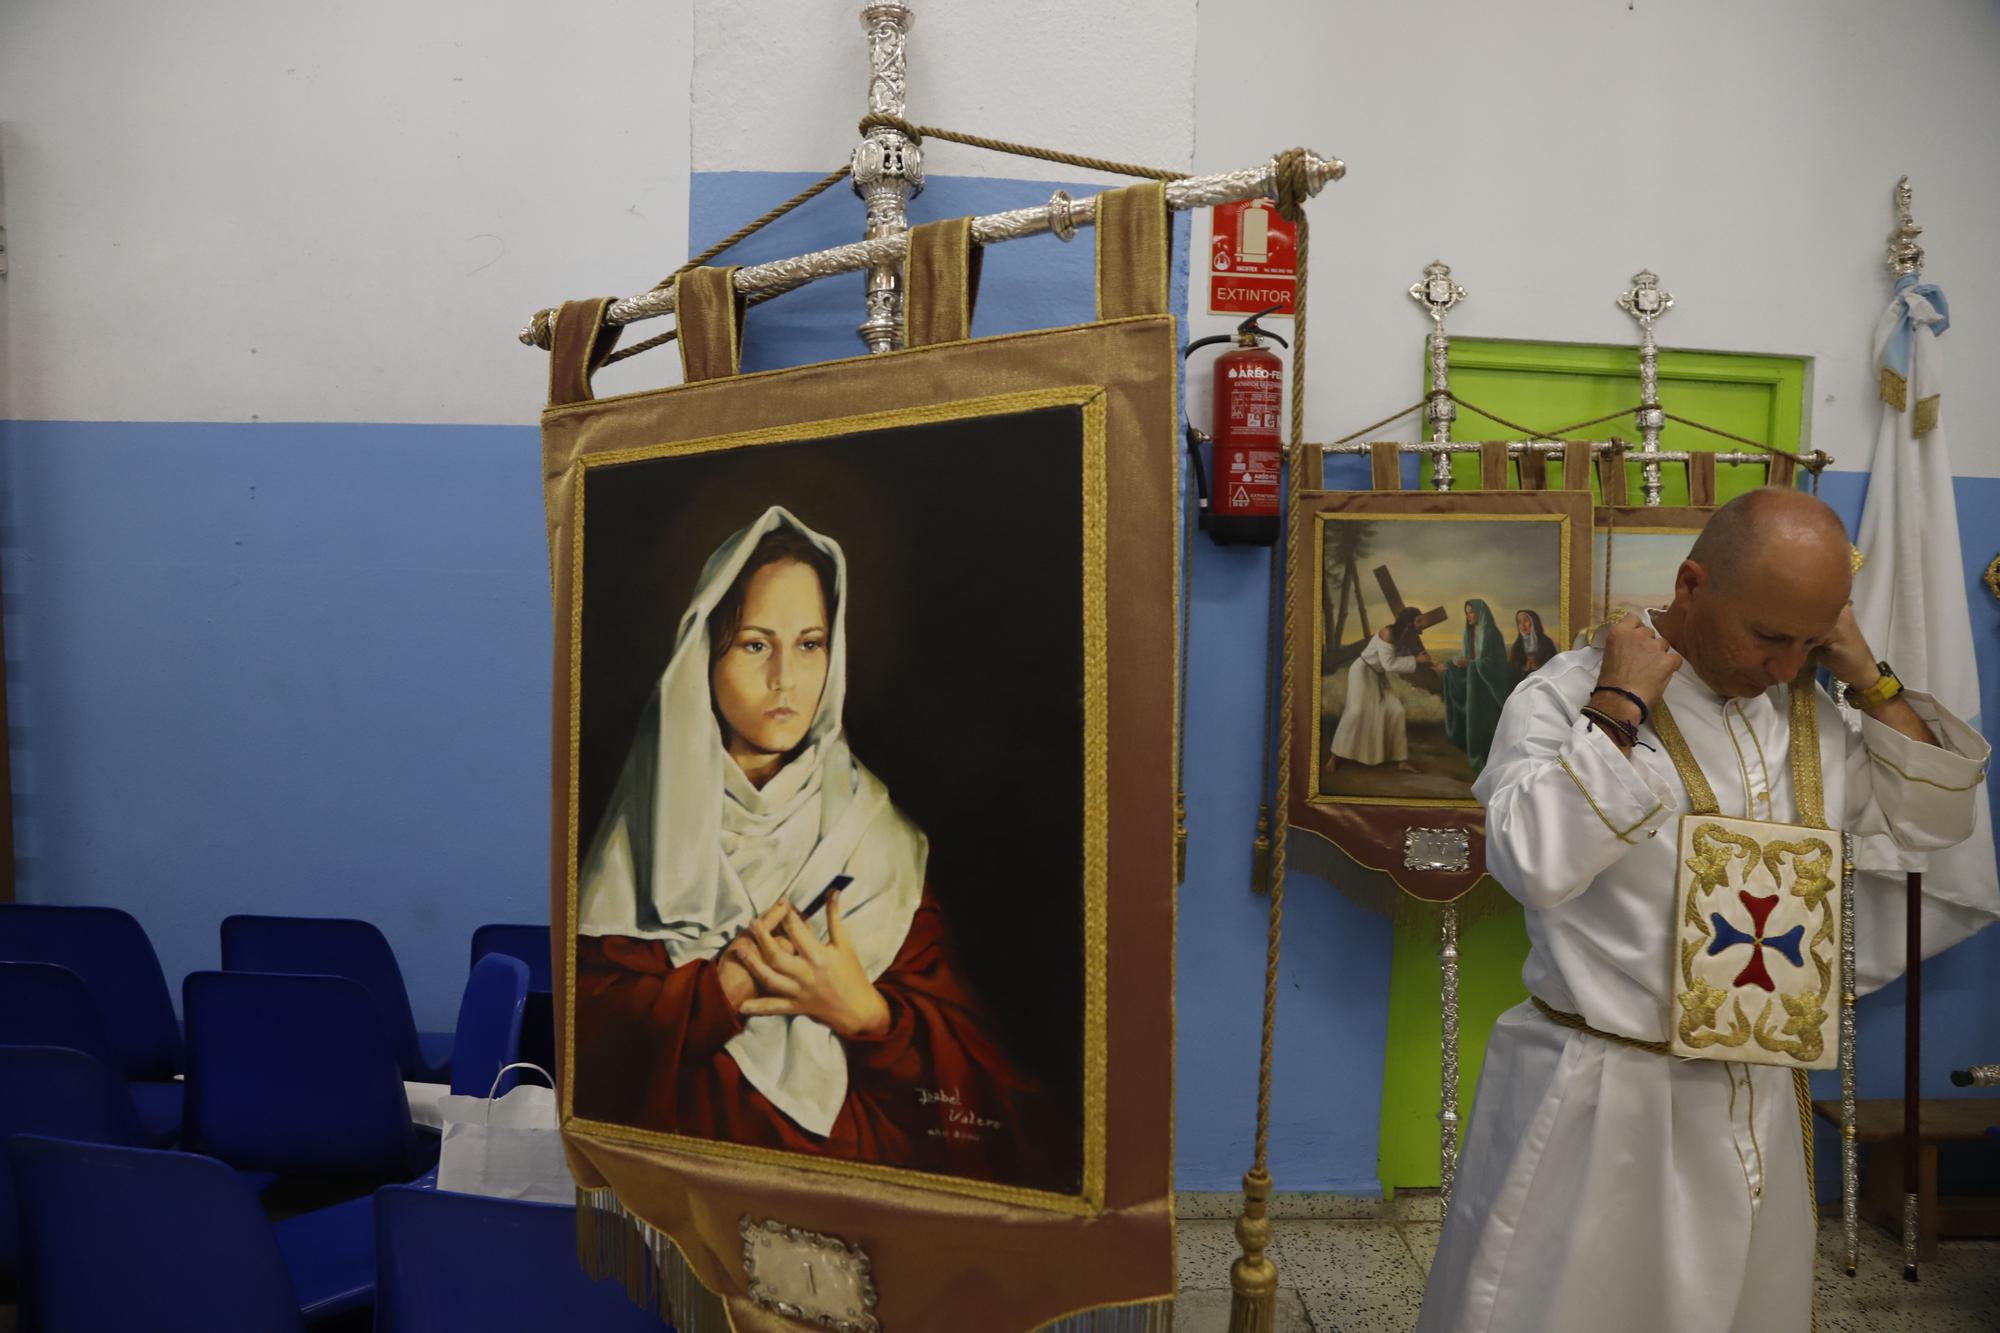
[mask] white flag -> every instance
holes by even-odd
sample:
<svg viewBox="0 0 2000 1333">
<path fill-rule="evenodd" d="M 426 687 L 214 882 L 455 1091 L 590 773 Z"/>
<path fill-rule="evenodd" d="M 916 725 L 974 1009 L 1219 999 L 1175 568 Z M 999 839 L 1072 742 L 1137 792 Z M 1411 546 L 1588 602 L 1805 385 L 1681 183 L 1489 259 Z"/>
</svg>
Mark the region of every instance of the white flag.
<svg viewBox="0 0 2000 1333">
<path fill-rule="evenodd" d="M 1927 693 L 1977 729 L 1980 701 L 1949 453 L 1940 416 L 1943 365 L 1937 339 L 1949 325 L 1948 310 L 1942 291 L 1910 274 L 1902 276 L 1874 334 L 1883 411 L 1860 528 L 1859 548 L 1865 560 L 1852 589 L 1857 619 L 1870 646 L 1893 665 L 1906 687 Z M 1874 924 L 1900 943 L 1902 936 L 1902 874 L 1910 869 L 1925 871 L 1922 940 L 1926 957 L 1948 947 L 2000 916 L 2000 890 L 1988 794 L 1978 792 L 1975 831 L 1963 844 L 1927 854 L 1904 853 L 1884 836 L 1857 840 L 1856 864 L 1863 873 L 1856 906 L 1875 900 Z"/>
</svg>

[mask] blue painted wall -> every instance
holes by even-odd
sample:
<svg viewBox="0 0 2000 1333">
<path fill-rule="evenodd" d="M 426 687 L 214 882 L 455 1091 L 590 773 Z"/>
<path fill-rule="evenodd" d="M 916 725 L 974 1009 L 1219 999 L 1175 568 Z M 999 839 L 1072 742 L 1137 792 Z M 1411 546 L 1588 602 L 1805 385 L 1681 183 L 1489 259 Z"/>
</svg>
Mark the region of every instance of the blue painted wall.
<svg viewBox="0 0 2000 1333">
<path fill-rule="evenodd" d="M 350 915 L 378 922 L 398 949 L 421 1024 L 447 1030 L 454 1020 L 473 927 L 487 920 L 545 920 L 550 620 L 536 430 L 529 427 L 30 422 L 0 422 L 8 698 L 22 901 L 112 903 L 134 912 L 152 936 L 175 994 L 186 971 L 219 966 L 218 922 L 233 911 Z"/>
<path fill-rule="evenodd" d="M 545 901 L 549 614 L 534 428 L 0 422 L 7 663 L 24 900 L 117 903 L 135 911 L 158 943 L 170 979 L 217 963 L 216 922 L 233 910 L 352 914 L 379 921 L 400 951 L 422 1024 L 451 1022 L 474 924 L 541 917 Z M 1267 903 L 1248 892 L 1268 565 L 1261 552 L 1223 551 L 1201 539 L 1194 550 L 1187 781 L 1191 809 L 1190 874 L 1181 894 L 1177 1140 L 1182 1188 L 1233 1189 L 1250 1156 Z M 1282 1188 L 1373 1191 L 1389 949 L 1388 924 L 1303 874 L 1288 894 L 1271 1166 Z M 975 329 L 980 335 L 1091 318 L 1091 245 L 1044 238 L 990 251 Z M 2000 1007 L 1991 1002 L 2000 931 L 1937 959 L 1926 972 L 1926 1090 L 1942 1092 L 1949 1067 L 2000 1057 Z M 753 369 L 854 354 L 861 288 L 856 277 L 819 284 L 751 313 L 745 360 Z M 691 212 L 697 249 L 812 179 L 783 172 L 697 174 Z M 1038 203 L 1049 182 L 941 178 L 916 203 L 917 220 Z M 747 262 L 848 239 L 852 205 L 817 200 L 732 256 Z M 1863 1089 L 1891 1096 L 1900 1070 L 1900 987 L 1863 1004 Z M 1958 495 L 1969 581 L 1989 558 L 2000 479 L 1960 479 Z M 2000 607 L 1980 588 L 1973 598 L 1987 732 L 2000 720 Z M 1853 520 L 1866 479 L 1833 473 L 1824 492 Z M 1322 366 L 1318 393 L 1339 403 L 1338 372 Z M 1334 485 L 1367 484 L 1354 459 Z"/>
</svg>

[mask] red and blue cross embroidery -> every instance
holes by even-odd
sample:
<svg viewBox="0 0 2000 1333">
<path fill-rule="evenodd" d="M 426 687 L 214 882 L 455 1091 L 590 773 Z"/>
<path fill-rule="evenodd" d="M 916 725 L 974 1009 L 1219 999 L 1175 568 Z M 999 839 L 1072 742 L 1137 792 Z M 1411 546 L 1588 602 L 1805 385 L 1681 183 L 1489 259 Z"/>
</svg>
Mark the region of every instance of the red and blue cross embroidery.
<svg viewBox="0 0 2000 1333">
<path fill-rule="evenodd" d="M 1760 986 L 1768 992 L 1775 992 L 1776 988 L 1764 961 L 1763 950 L 1767 946 L 1778 951 L 1795 967 L 1803 966 L 1801 944 L 1805 927 L 1797 924 L 1779 936 L 1766 938 L 1764 932 L 1768 918 L 1779 902 L 1778 896 L 1754 896 L 1746 892 L 1739 892 L 1738 897 L 1750 915 L 1751 931 L 1747 933 L 1727 920 L 1719 911 L 1710 913 L 1715 935 L 1706 952 L 1711 958 L 1736 945 L 1748 945 L 1751 949 L 1750 959 L 1731 984 L 1739 987 L 1749 984 Z"/>
</svg>

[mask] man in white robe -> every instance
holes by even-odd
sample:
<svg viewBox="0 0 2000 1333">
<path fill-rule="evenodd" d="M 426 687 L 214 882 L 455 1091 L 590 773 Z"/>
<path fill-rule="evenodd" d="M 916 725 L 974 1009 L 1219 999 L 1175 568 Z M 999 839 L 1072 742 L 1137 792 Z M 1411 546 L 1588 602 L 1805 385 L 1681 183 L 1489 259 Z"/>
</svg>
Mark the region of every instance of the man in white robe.
<svg viewBox="0 0 2000 1333">
<path fill-rule="evenodd" d="M 1853 621 L 1848 541 L 1837 517 L 1816 499 L 1790 490 L 1760 490 L 1719 509 L 1679 570 L 1670 608 L 1626 617 L 1528 678 L 1509 699 L 1475 793 L 1487 807 L 1487 867 L 1524 906 L 1531 950 L 1523 975 L 1533 1000 L 1506 1012 L 1494 1026 L 1420 1322 L 1419 1333 L 1548 1333 L 1608 1329 L 1629 1333 L 1802 1333 L 1810 1327 L 1814 1212 L 1793 1071 L 1772 1066 L 1674 1058 L 1636 1044 L 1666 1039 L 1672 994 L 1677 821 L 1691 799 L 1650 726 L 1636 726 L 1641 748 L 1578 715 L 1588 705 L 1634 726 L 1664 698 L 1726 817 L 1795 822 L 1787 684 L 1813 662 L 1859 693 L 1866 716 L 1853 735 L 1822 691 L 1817 723 L 1827 820 L 1851 833 L 1886 833 L 1911 850 L 1949 846 L 1970 834 L 1989 748 L 1977 733 L 1921 693 L 1893 693 Z M 1865 992 L 1901 970 L 1901 894 L 1856 897 L 1858 976 Z M 1940 928 L 1923 942 L 1941 949 L 2000 916 L 2000 899 L 1927 905 Z"/>
</svg>

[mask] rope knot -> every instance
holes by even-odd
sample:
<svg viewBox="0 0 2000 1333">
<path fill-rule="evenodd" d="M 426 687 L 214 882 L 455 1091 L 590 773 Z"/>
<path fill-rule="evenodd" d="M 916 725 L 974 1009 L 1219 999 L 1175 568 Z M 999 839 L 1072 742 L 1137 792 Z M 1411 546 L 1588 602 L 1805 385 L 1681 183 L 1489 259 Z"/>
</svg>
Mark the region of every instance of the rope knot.
<svg viewBox="0 0 2000 1333">
<path fill-rule="evenodd" d="M 1296 147 L 1284 150 L 1275 156 L 1273 178 L 1277 211 L 1285 220 L 1296 223 L 1303 217 L 1305 203 L 1313 196 L 1306 150 Z"/>
<path fill-rule="evenodd" d="M 882 112 L 874 112 L 861 117 L 858 126 L 859 133 L 864 135 L 876 128 L 889 128 L 897 130 L 913 143 L 921 144 L 923 137 L 917 126 L 898 115 Z"/>
</svg>

